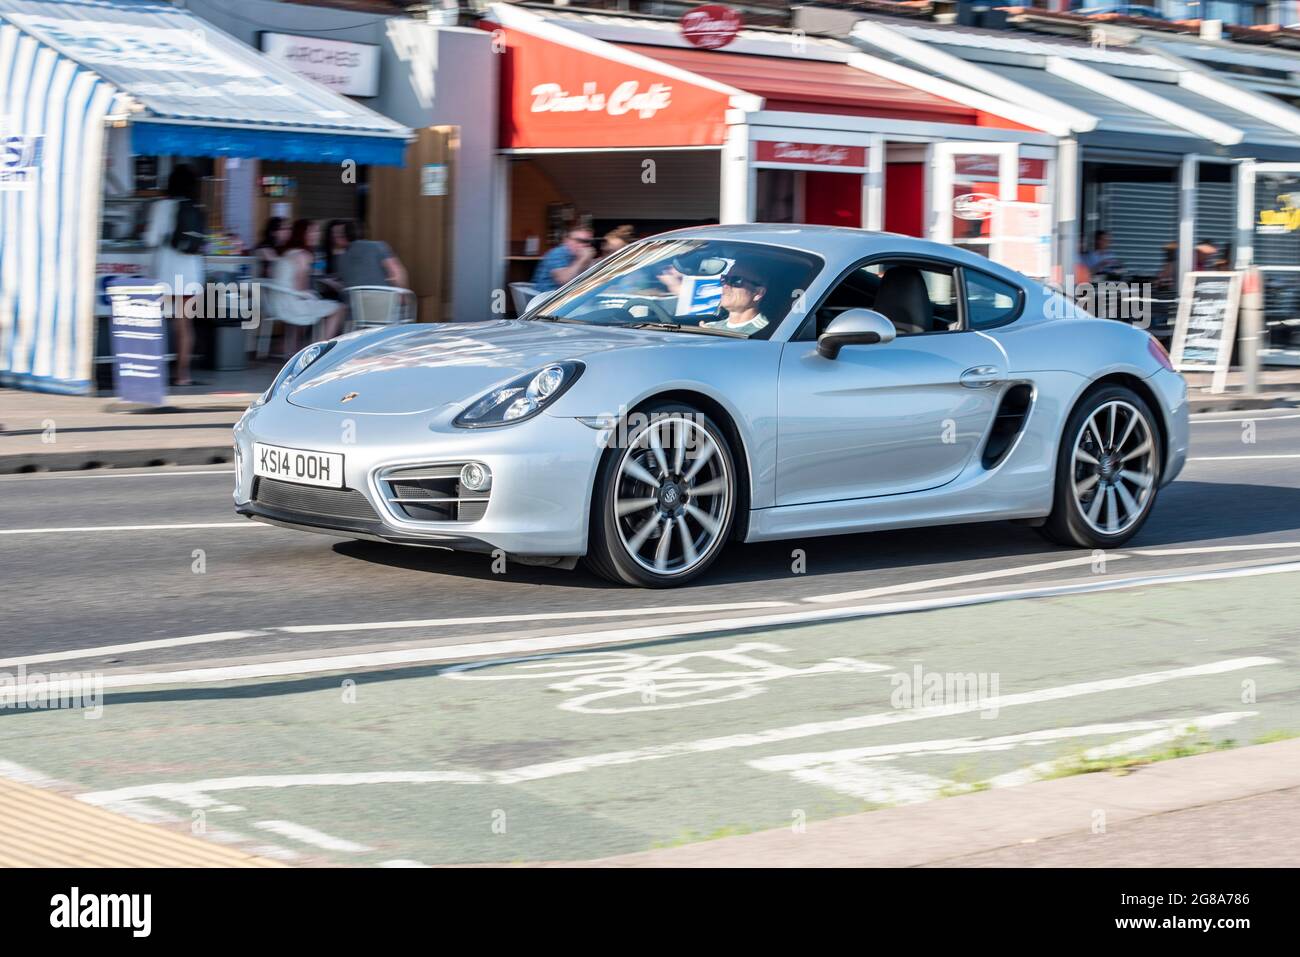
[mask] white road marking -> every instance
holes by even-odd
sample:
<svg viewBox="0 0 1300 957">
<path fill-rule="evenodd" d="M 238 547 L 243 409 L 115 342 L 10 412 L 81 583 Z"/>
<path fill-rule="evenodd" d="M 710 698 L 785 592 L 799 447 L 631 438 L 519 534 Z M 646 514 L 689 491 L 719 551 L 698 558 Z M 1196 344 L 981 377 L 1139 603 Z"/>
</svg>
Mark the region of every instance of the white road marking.
<svg viewBox="0 0 1300 957">
<path fill-rule="evenodd" d="M 396 859 L 380 862 L 376 866 L 383 868 L 429 868 L 432 866 L 418 861 L 406 859 Z"/>
<path fill-rule="evenodd" d="M 601 768 L 681 756 L 714 753 L 848 731 L 854 731 L 971 713 L 989 709 L 1003 709 L 1112 691 L 1152 686 L 1174 680 L 1218 674 L 1278 663 L 1277 658 L 1247 657 L 1109 679 L 1103 679 L 940 706 L 883 712 L 730 735 L 593 755 L 538 764 L 494 773 L 500 783 L 521 783 Z"/>
<path fill-rule="evenodd" d="M 1190 416 L 1191 422 L 1202 422 L 1211 424 L 1222 423 L 1240 423 L 1258 421 L 1274 421 L 1300 418 L 1300 413 L 1289 412 L 1284 409 L 1260 409 L 1258 415 L 1245 416 L 1241 415 L 1241 410 L 1234 410 L 1228 414 L 1242 416 L 1237 418 L 1217 418 L 1226 413 L 1198 413 Z M 1269 414 L 1271 412 L 1286 413 L 1273 415 Z"/>
<path fill-rule="evenodd" d="M 758 770 L 778 772 L 788 772 L 827 764 L 909 756 L 942 754 L 956 755 L 1005 750 L 1021 745 L 1041 745 L 1075 737 L 1084 737 L 1164 729 L 1174 722 L 1166 720 L 1145 720 L 1141 721 L 1104 723 L 1073 727 L 1045 729 L 1022 733 L 985 738 L 966 737 L 903 742 L 818 752 L 776 755 L 748 761 L 748 765 Z"/>
<path fill-rule="evenodd" d="M 20 480 L 95 479 L 114 478 L 208 476 L 217 475 L 232 475 L 236 473 L 233 469 L 219 470 L 169 471 L 147 472 L 85 471 L 68 471 L 37 473 L 23 473 L 0 476 L 0 480 Z"/>
<path fill-rule="evenodd" d="M 1266 550 L 1300 548 L 1300 542 L 1279 542 L 1277 543 L 1251 543 L 1209 546 L 1143 549 L 1129 549 L 1130 554 L 1142 556 L 1177 556 L 1199 554 L 1211 554 Z"/>
<path fill-rule="evenodd" d="M 891 764 L 842 762 L 797 769 L 789 772 L 790 777 L 800 782 L 826 788 L 877 805 L 893 805 L 921 803 L 956 785 L 952 780 L 897 767 Z"/>
<path fill-rule="evenodd" d="M 1253 460 L 1283 460 L 1300 458 L 1300 453 L 1287 453 L 1283 454 L 1232 455 L 1220 456 L 1194 456 L 1189 458 L 1188 462 L 1246 461 Z"/>
<path fill-rule="evenodd" d="M 43 773 L 8 760 L 0 760 L 0 778 L 2 778 L 36 787 L 57 788 L 62 786 L 62 782 Z"/>
<path fill-rule="evenodd" d="M 1168 719 L 1097 724 L 1044 730 L 987 738 L 959 738 L 906 742 L 811 753 L 777 755 L 746 762 L 754 770 L 789 773 L 793 778 L 878 804 L 917 803 L 931 798 L 944 790 L 971 790 L 972 784 L 917 774 L 885 763 L 904 757 L 971 754 L 1010 750 L 1022 746 L 1034 747 L 1069 739 L 1137 732 L 1146 733 L 1082 752 L 1086 760 L 1140 753 L 1147 749 L 1188 735 L 1191 731 L 1223 727 L 1259 712 L 1234 712 L 1193 719 Z M 1070 757 L 1040 763 L 981 782 L 1000 787 L 1030 783 L 1070 763 Z"/>
<path fill-rule="evenodd" d="M 584 654 L 548 655 L 455 665 L 440 672 L 442 678 L 465 680 L 546 680 L 551 690 L 575 695 L 557 703 L 558 709 L 589 714 L 613 714 L 677 709 L 735 701 L 765 693 L 767 684 L 786 678 L 834 674 L 867 674 L 896 669 L 841 656 L 798 669 L 758 657 L 758 653 L 781 654 L 790 650 L 769 642 L 742 642 L 730 648 L 650 655 L 618 650 Z M 689 664 L 702 659 L 706 667 L 693 671 Z"/>
<path fill-rule="evenodd" d="M 78 799 L 90 804 L 113 809 L 123 802 L 132 802 L 151 798 L 177 801 L 195 807 L 195 800 L 213 792 L 269 788 L 274 789 L 307 786 L 344 786 L 423 783 L 485 783 L 489 780 L 485 775 L 467 772 L 417 772 L 369 772 L 244 776 L 200 780 L 193 782 L 138 785 L 78 795 Z M 205 806 L 220 802 L 208 801 Z"/>
<path fill-rule="evenodd" d="M 1159 745 L 1168 743 L 1199 732 L 1229 725 L 1245 718 L 1257 716 L 1258 712 L 1231 712 L 1205 716 L 1188 721 L 1171 721 L 1166 723 L 1166 727 L 1130 738 L 1085 750 L 1081 756 L 1085 761 L 1095 761 L 1107 758 L 1136 755 Z M 990 778 L 987 783 L 993 787 L 1012 787 L 1035 781 L 1070 764 L 1072 759 L 1068 757 L 1037 764 Z"/>
<path fill-rule="evenodd" d="M 80 800 L 106 808 L 150 798 L 176 801 L 190 807 L 213 806 L 222 803 L 210 797 L 213 792 L 307 786 L 349 786 L 403 783 L 517 784 L 610 767 L 766 745 L 824 735 L 960 715 L 994 707 L 1003 709 L 1113 691 L 1147 687 L 1176 680 L 1222 674 L 1280 662 L 1269 657 L 1245 657 L 1165 670 L 1028 691 L 963 704 L 876 713 L 749 732 L 590 755 L 497 771 L 471 772 L 439 771 L 397 771 L 245 776 L 135 785 L 78 795 Z"/>
<path fill-rule="evenodd" d="M 118 644 L 87 649 L 79 649 L 0 659 L 0 667 L 11 667 L 21 665 L 88 658 L 189 645 L 213 643 L 267 636 L 271 633 L 267 631 L 248 630 L 212 633 Z"/>
<path fill-rule="evenodd" d="M 976 754 L 984 752 L 1003 752 L 1023 745 L 1034 746 L 1075 738 L 1141 731 L 1148 733 L 1086 750 L 1081 756 L 1088 761 L 1146 752 L 1152 748 L 1205 729 L 1222 727 L 1256 715 L 1258 711 L 1234 711 L 1228 714 L 1207 715 L 1194 720 L 1172 719 L 1057 728 L 985 739 L 951 739 L 944 741 L 915 741 L 811 754 L 782 754 L 745 763 L 759 771 L 783 771 L 798 780 L 877 804 L 919 804 L 945 792 L 972 791 L 974 784 L 923 774 L 893 765 L 896 759 L 935 754 Z M 1056 761 L 1046 761 L 981 782 L 992 788 L 1031 783 L 1070 765 L 1071 758 L 1061 758 Z"/>
<path fill-rule="evenodd" d="M 18 529 L 0 529 L 0 535 L 18 535 L 107 532 L 140 531 L 160 531 L 229 528 L 268 528 L 272 526 L 245 520 L 240 522 L 196 523 L 163 524 L 153 525 L 89 526 Z"/>
<path fill-rule="evenodd" d="M 345 623 L 281 626 L 272 630 L 297 634 L 440 627 L 458 625 L 530 622 L 530 621 L 575 620 L 641 616 L 649 613 L 662 614 L 685 614 L 689 613 L 788 607 L 794 603 L 786 601 L 751 601 L 745 602 L 687 605 L 649 605 L 624 609 L 612 609 L 512 614 L 508 615 Z"/>
<path fill-rule="evenodd" d="M 853 619 L 1036 598 L 1095 593 L 1156 585 L 1252 577 L 1300 571 L 1299 561 L 1245 568 L 1147 576 L 938 597 L 879 604 L 815 609 L 739 618 L 714 619 L 562 635 L 496 640 L 406 649 L 161 672 L 106 674 L 102 678 L 102 689 L 168 685 L 182 685 L 335 672 L 349 672 L 397 665 L 428 664 L 477 658 L 518 657 L 561 650 L 739 630 L 773 626 Z M 39 682 L 41 694 L 72 693 L 78 689 L 75 680 Z M 0 700 L 33 694 L 25 684 L 0 685 Z"/>
<path fill-rule="evenodd" d="M 811 603 L 827 603 L 868 598 L 886 595 L 920 591 L 987 580 L 1015 577 L 1056 569 L 1089 565 L 1097 561 L 1095 556 L 1089 554 L 1072 558 L 934 579 L 883 586 L 867 589 L 805 597 L 803 601 Z M 1107 562 L 1128 557 L 1122 552 L 1106 552 L 1105 557 Z"/>
<path fill-rule="evenodd" d="M 356 625 L 320 625 L 278 626 L 260 630 L 232 631 L 149 640 L 137 642 L 37 654 L 0 660 L 0 667 L 100 657 L 109 655 L 270 636 L 273 632 L 296 633 L 333 632 L 387 628 L 441 627 L 455 625 L 628 617 L 643 615 L 651 608 L 637 608 L 454 618 L 364 623 Z M 793 603 L 776 601 L 756 601 L 731 603 L 658 607 L 653 610 L 670 614 L 679 613 L 758 609 L 773 607 L 788 607 Z"/>
<path fill-rule="evenodd" d="M 372 850 L 368 846 L 320 832 L 312 828 L 289 821 L 277 820 L 265 820 L 254 823 L 254 827 L 325 850 L 349 853 L 363 853 Z"/>
</svg>

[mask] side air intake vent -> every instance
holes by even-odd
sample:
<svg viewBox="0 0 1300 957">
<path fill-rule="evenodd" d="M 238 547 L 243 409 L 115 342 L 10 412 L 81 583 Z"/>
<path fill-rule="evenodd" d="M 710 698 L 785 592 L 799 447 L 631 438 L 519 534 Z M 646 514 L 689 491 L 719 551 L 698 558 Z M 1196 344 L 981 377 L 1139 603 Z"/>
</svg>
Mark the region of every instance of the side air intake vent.
<svg viewBox="0 0 1300 957">
<path fill-rule="evenodd" d="M 1023 427 L 1028 415 L 1032 401 L 1032 387 L 1026 384 L 1017 384 L 1008 389 L 1001 400 L 989 438 L 983 453 L 982 464 L 986 470 L 994 468 L 1005 458 Z"/>
</svg>

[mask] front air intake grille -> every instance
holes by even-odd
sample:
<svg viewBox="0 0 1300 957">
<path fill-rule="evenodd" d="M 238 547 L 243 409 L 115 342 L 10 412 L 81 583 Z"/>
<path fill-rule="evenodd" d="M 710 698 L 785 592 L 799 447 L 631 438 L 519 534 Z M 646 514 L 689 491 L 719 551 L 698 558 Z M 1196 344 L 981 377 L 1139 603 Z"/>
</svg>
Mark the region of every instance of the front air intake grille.
<svg viewBox="0 0 1300 957">
<path fill-rule="evenodd" d="M 486 512 L 491 490 L 475 491 L 463 488 L 460 482 L 460 474 L 464 463 L 423 466 L 405 466 L 387 470 L 380 477 L 379 486 L 387 501 L 398 516 L 415 521 L 446 522 L 468 522 L 480 520 Z"/>
<path fill-rule="evenodd" d="M 352 489 L 337 489 L 306 486 L 260 477 L 256 480 L 252 496 L 256 503 L 272 510 L 304 516 L 325 519 L 345 519 L 378 522 L 379 516 L 362 493 Z"/>
</svg>

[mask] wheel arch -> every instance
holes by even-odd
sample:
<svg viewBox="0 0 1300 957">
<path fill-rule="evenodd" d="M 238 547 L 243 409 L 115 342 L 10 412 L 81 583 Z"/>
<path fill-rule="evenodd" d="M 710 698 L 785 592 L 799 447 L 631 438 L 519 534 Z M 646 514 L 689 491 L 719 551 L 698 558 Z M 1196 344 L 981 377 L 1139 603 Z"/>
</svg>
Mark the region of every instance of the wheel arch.
<svg viewBox="0 0 1300 957">
<path fill-rule="evenodd" d="M 626 411 L 628 415 L 641 410 L 653 403 L 675 401 L 697 407 L 715 421 L 724 432 L 732 448 L 733 458 L 737 471 L 737 500 L 730 538 L 734 541 L 744 541 L 748 533 L 752 495 L 752 472 L 747 445 L 734 417 L 722 403 L 706 393 L 687 388 L 675 388 L 656 392 L 646 396 Z M 597 474 L 604 463 L 605 457 L 614 453 L 616 449 L 607 447 L 598 463 Z M 592 494 L 589 509 L 599 506 Z M 587 522 L 590 536 L 591 523 Z"/>
<path fill-rule="evenodd" d="M 1161 445 L 1161 473 L 1167 468 L 1170 451 L 1170 432 L 1165 410 L 1159 397 L 1145 380 L 1138 376 L 1125 372 L 1111 372 L 1092 381 L 1081 391 L 1062 420 L 1063 425 L 1067 423 L 1078 407 L 1089 395 L 1106 386 L 1117 385 L 1128 388 L 1141 398 L 1153 413 Z"/>
</svg>

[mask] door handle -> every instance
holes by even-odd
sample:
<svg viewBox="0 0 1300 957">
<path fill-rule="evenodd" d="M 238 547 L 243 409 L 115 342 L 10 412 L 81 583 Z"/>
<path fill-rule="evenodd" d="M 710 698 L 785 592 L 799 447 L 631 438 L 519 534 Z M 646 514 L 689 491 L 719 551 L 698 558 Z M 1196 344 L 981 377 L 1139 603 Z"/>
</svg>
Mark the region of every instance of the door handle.
<svg viewBox="0 0 1300 957">
<path fill-rule="evenodd" d="M 974 389 L 985 388 L 1002 380 L 1002 375 L 998 367 L 989 365 L 968 368 L 960 376 L 960 385 Z"/>
</svg>

